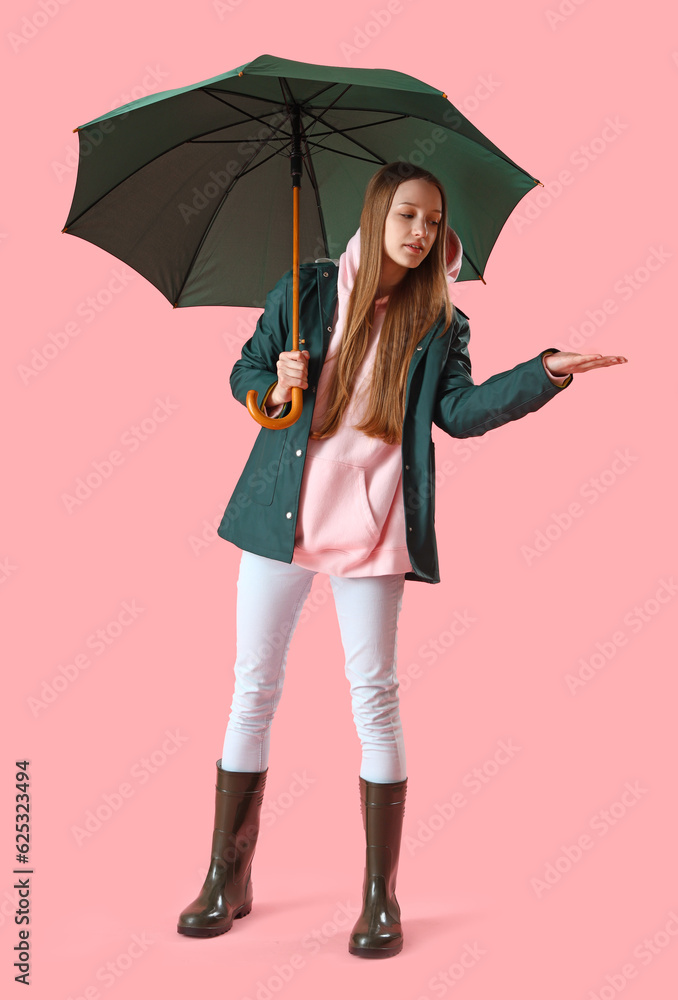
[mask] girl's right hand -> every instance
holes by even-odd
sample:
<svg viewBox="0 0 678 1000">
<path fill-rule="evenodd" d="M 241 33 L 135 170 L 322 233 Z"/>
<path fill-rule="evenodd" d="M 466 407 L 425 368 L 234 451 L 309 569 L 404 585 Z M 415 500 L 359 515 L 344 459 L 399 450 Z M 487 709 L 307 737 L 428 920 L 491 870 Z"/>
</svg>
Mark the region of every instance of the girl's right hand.
<svg viewBox="0 0 678 1000">
<path fill-rule="evenodd" d="M 276 366 L 278 378 L 277 384 L 267 399 L 267 406 L 274 406 L 291 401 L 291 388 L 298 387 L 305 390 L 308 386 L 308 360 L 310 356 L 308 351 L 292 351 L 280 353 Z"/>
</svg>

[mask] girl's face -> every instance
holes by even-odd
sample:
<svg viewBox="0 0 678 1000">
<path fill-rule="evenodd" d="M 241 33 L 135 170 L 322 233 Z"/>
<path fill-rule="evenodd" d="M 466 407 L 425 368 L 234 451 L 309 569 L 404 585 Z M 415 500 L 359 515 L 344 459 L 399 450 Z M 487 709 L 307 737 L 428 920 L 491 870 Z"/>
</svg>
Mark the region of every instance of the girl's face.
<svg viewBox="0 0 678 1000">
<path fill-rule="evenodd" d="M 383 244 L 384 264 L 396 265 L 401 277 L 405 275 L 407 269 L 417 267 L 430 251 L 442 222 L 442 199 L 438 186 L 419 178 L 403 181 L 396 190 L 385 222 Z"/>
</svg>

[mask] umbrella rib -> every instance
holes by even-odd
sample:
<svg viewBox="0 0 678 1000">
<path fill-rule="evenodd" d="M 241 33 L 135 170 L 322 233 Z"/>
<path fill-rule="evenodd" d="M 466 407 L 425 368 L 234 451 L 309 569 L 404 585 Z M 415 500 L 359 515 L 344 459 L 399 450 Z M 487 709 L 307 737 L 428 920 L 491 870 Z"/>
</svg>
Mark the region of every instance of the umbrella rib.
<svg viewBox="0 0 678 1000">
<path fill-rule="evenodd" d="M 334 134 L 341 135 L 348 142 L 358 147 L 375 158 L 372 162 L 377 162 L 383 164 L 387 162 L 383 157 L 379 157 L 377 153 L 364 144 L 353 138 L 345 135 L 341 129 L 333 129 Z M 306 114 L 316 122 L 320 121 L 322 116 L 316 116 L 312 114 L 306 108 Z M 325 122 L 322 124 L 332 129 L 332 126 Z M 333 152 L 340 152 L 335 150 L 330 150 Z M 360 157 L 357 158 L 365 159 Z"/>
<path fill-rule="evenodd" d="M 322 133 L 312 133 L 310 137 L 308 133 L 304 133 L 304 139 L 318 149 L 341 155 L 353 156 L 366 162 L 375 162 L 384 163 L 385 159 L 372 160 L 337 150 L 329 146 L 325 146 L 316 140 L 327 138 L 335 135 L 344 137 L 348 141 L 352 141 L 351 137 L 346 134 L 348 132 L 401 120 L 408 116 L 400 115 L 374 123 L 369 123 L 364 125 L 350 126 L 344 129 L 340 129 L 329 126 L 327 131 Z M 210 139 L 197 138 L 186 141 L 195 144 L 233 144 L 252 140 L 234 139 Z M 275 141 L 285 142 L 289 141 L 289 134 L 285 132 L 285 137 L 273 136 L 266 140 L 269 144 Z M 372 152 L 368 148 L 355 142 L 368 152 Z M 321 119 L 314 116 L 310 116 L 318 123 Z"/>
<path fill-rule="evenodd" d="M 272 98 L 264 95 L 253 94 L 242 91 L 235 92 L 223 91 L 213 87 L 202 87 L 200 91 L 219 100 L 224 100 L 219 95 L 224 94 L 228 94 L 233 97 L 243 98 L 261 103 L 275 104 Z M 240 108 L 237 110 L 244 110 Z M 245 111 L 244 113 L 250 113 Z"/>
<path fill-rule="evenodd" d="M 366 157 L 362 157 L 325 146 L 318 142 L 311 140 L 311 145 L 320 151 L 329 152 L 338 155 L 348 156 L 368 162 L 386 162 L 383 160 L 371 160 Z M 241 142 L 245 140 L 234 139 L 210 140 L 198 140 L 195 144 L 205 145 L 210 144 L 232 144 Z M 284 142 L 277 137 L 270 137 L 265 141 L 266 145 L 276 141 Z M 275 152 L 282 153 L 287 153 L 289 148 L 283 147 Z M 308 146 L 308 140 L 305 135 L 304 138 Z M 328 136 L 334 133 L 327 133 Z"/>
<path fill-rule="evenodd" d="M 409 117 L 405 115 L 397 115 L 393 117 L 374 122 L 369 122 L 361 125 L 347 126 L 341 129 L 333 127 L 326 122 L 322 123 L 330 130 L 325 133 L 312 133 L 315 138 L 336 133 L 345 134 L 345 132 L 353 131 L 366 128 L 369 129 L 379 125 L 387 124 L 394 121 L 400 121 Z M 322 116 L 314 119 L 316 123 L 322 122 Z"/>
<path fill-rule="evenodd" d="M 219 95 L 225 92 L 210 88 L 200 88 L 202 92 L 239 111 L 244 114 L 249 116 L 253 120 L 261 120 L 256 115 L 252 114 L 245 109 L 232 104 Z M 244 98 L 262 103 L 267 102 L 276 107 L 280 107 L 279 102 L 274 102 L 272 98 L 243 92 L 233 96 Z M 305 100 L 300 107 L 305 108 L 309 102 L 314 100 L 326 90 L 339 84 L 334 83 L 325 88 L 323 88 L 315 94 Z M 336 102 L 354 85 L 350 84 L 333 100 L 331 104 L 323 108 L 323 113 L 332 108 Z M 289 111 L 288 101 L 281 84 L 282 98 Z M 351 108 L 347 110 L 357 110 L 364 111 L 364 108 Z M 278 77 L 279 84 L 285 78 Z M 290 96 L 293 100 L 293 96 L 290 89 Z"/>
<path fill-rule="evenodd" d="M 478 267 L 468 253 L 464 250 L 462 244 L 462 257 L 466 259 L 478 277 L 485 283 L 481 273 Z"/>
<path fill-rule="evenodd" d="M 288 100 L 288 95 L 290 100 L 294 101 L 294 96 L 288 82 L 285 78 L 278 77 L 278 81 L 281 89 L 282 96 L 288 116 L 291 116 L 291 112 Z M 280 129 L 276 126 L 265 120 L 261 117 L 256 115 L 250 115 L 248 120 L 255 121 L 259 121 L 269 127 L 282 132 L 282 136 L 274 138 L 280 138 L 281 141 L 288 142 L 292 138 L 290 132 Z M 226 100 L 217 93 L 207 90 L 203 91 L 213 97 L 221 103 L 241 113 L 246 115 L 250 114 L 246 110 L 239 107 Z M 226 143 L 233 143 L 245 140 L 220 140 L 202 139 L 201 137 L 197 137 L 188 141 L 198 144 L 215 143 L 221 142 Z M 339 94 L 328 108 L 323 109 L 323 114 L 327 112 L 333 105 L 350 88 L 350 84 Z M 315 99 L 317 95 L 337 84 L 332 84 L 316 93 L 311 99 Z M 318 122 L 318 117 L 313 115 L 309 115 L 314 121 Z M 314 144 L 321 148 L 326 148 L 319 145 L 320 144 Z M 285 86 L 286 87 L 289 94 L 285 93 Z M 270 137 L 268 141 L 270 142 L 272 137 Z M 338 132 L 335 128 L 334 133 Z M 264 98 L 260 98 L 260 100 L 264 100 Z M 332 149 L 328 151 L 334 152 Z M 236 124 L 243 124 L 241 122 Z M 328 134 L 332 134 L 330 131 Z M 208 133 L 204 133 L 206 136 Z"/>
<path fill-rule="evenodd" d="M 254 165 L 242 170 L 238 175 L 238 178 L 242 177 L 251 172 L 252 172 L 262 166 L 276 155 L 281 155 L 281 150 L 274 150 L 271 154 Z"/>
<path fill-rule="evenodd" d="M 264 124 L 274 127 L 262 117 L 252 114 L 245 109 L 226 100 L 224 97 L 220 96 L 223 92 L 206 88 L 202 88 L 202 92 L 239 112 L 248 116 L 247 120 L 256 121 L 260 121 Z M 290 99 L 294 100 L 294 98 L 286 78 L 277 78 L 281 88 L 282 96 L 287 112 L 290 113 L 288 98 L 282 85 L 283 80 L 287 85 Z M 263 102 L 267 101 L 275 107 L 280 108 L 279 104 L 271 99 L 258 95 L 243 93 L 236 96 Z M 337 83 L 333 83 L 322 89 L 307 99 L 301 106 L 304 111 L 307 111 L 309 101 L 313 101 L 322 93 L 326 90 L 338 85 Z M 322 115 L 333 108 L 334 105 L 353 85 L 349 84 L 328 106 L 322 109 Z M 366 109 L 354 108 L 341 110 L 358 110 L 363 111 Z M 404 118 L 409 117 L 406 115 L 401 115 L 396 117 Z M 284 135 L 289 137 L 289 133 L 285 132 Z M 318 121 L 319 118 L 311 115 Z M 354 126 L 357 127 L 370 127 L 368 126 Z M 382 124 L 382 122 L 377 122 L 376 124 Z"/>
<path fill-rule="evenodd" d="M 405 114 L 400 117 L 406 119 L 412 119 L 432 125 L 439 128 L 443 128 L 459 139 L 470 143 L 483 149 L 502 160 L 531 180 L 537 181 L 532 175 L 509 157 L 492 142 L 490 150 L 475 138 L 464 134 L 436 120 L 431 119 L 422 115 L 409 115 Z M 316 121 L 322 120 L 322 115 L 326 113 L 349 88 L 347 87 L 335 100 L 328 108 L 324 109 L 320 115 L 315 116 L 311 114 L 307 106 L 303 108 L 304 112 Z M 366 109 L 358 107 L 346 107 L 339 109 L 342 111 L 356 111 L 364 113 Z M 376 113 L 390 113 L 383 109 L 369 109 Z M 373 123 L 374 124 L 383 124 L 383 122 Z M 334 130 L 340 133 L 341 130 Z M 328 125 L 325 121 L 323 124 Z"/>
<path fill-rule="evenodd" d="M 353 86 L 349 84 L 337 96 L 332 102 L 332 103 L 323 109 L 323 114 L 332 109 L 339 99 Z M 305 106 L 308 107 L 312 106 L 311 103 L 315 98 L 315 94 L 311 99 L 310 97 L 306 103 L 305 101 Z"/>
<path fill-rule="evenodd" d="M 205 89 L 203 92 L 219 101 L 222 104 L 238 112 L 247 116 L 243 121 L 257 121 L 265 125 L 270 128 L 280 131 L 288 138 L 289 134 L 259 115 L 251 114 L 244 109 L 235 105 L 221 97 Z M 274 104 L 274 106 L 278 111 L 280 113 L 278 104 Z M 232 126 L 221 126 L 224 128 Z M 233 124 L 243 124 L 241 122 Z M 259 98 L 259 100 L 264 100 L 263 98 Z M 273 114 L 272 110 L 269 114 Z M 207 132 L 202 134 L 208 134 Z"/>
<path fill-rule="evenodd" d="M 261 118 L 253 118 L 247 115 L 247 113 L 238 108 L 233 105 L 233 110 L 238 111 L 246 116 L 239 120 L 221 125 L 216 126 L 219 131 L 250 123 L 255 120 L 260 121 L 270 127 L 275 128 L 276 126 L 272 125 Z M 199 141 L 201 136 L 210 134 L 212 132 L 216 130 L 212 127 L 201 134 L 200 132 L 198 136 L 185 140 L 187 142 Z"/>
<path fill-rule="evenodd" d="M 323 124 L 331 130 L 329 134 L 333 133 L 342 136 L 348 141 L 352 141 L 366 152 L 376 157 L 377 154 L 363 144 L 351 139 L 345 132 L 361 128 L 367 128 L 399 120 L 411 118 L 415 118 L 419 121 L 428 123 L 437 127 L 441 127 L 439 122 L 420 116 L 405 115 L 403 114 L 389 119 L 385 119 L 379 122 L 374 122 L 361 126 L 350 126 L 345 129 L 334 128 L 323 120 Z M 222 97 L 217 95 L 220 93 L 204 88 L 203 92 L 219 101 L 232 109 L 248 116 L 247 120 L 254 121 L 258 121 L 270 128 L 283 134 L 278 138 L 288 140 L 290 137 L 290 133 L 271 123 L 259 116 L 251 114 L 244 109 L 237 106 L 226 100 Z M 316 123 L 322 121 L 324 116 L 352 85 L 348 85 L 334 100 L 331 105 L 323 109 L 321 113 L 316 115 L 312 114 L 307 105 L 303 107 L 304 113 Z M 493 148 L 491 152 L 530 179 L 534 180 L 531 174 L 492 144 Z M 484 149 L 487 149 L 474 138 L 452 129 L 451 132 L 459 139 L 465 140 Z M 249 99 L 263 101 L 268 99 L 258 96 L 246 94 L 237 96 L 243 96 Z M 382 164 L 386 162 L 382 157 L 375 160 L 367 160 L 364 157 L 356 156 L 354 158 L 366 160 L 366 162 L 377 162 Z M 282 84 L 283 78 L 278 77 L 287 109 L 289 113 L 289 108 Z M 342 108 L 341 111 L 359 111 L 364 113 L 365 108 Z M 201 137 L 196 137 L 186 141 L 199 143 Z M 377 113 L 385 113 L 383 109 L 370 109 Z M 327 147 L 323 147 L 330 152 L 336 153 L 340 152 Z M 289 84 L 285 79 L 291 97 L 293 97 Z M 344 153 L 339 155 L 352 155 Z M 202 134 L 207 135 L 208 131 Z M 222 126 L 225 128 L 232 126 Z M 442 128 L 448 128 L 443 125 Z"/>
<path fill-rule="evenodd" d="M 199 254 L 221 208 L 237 181 L 242 177 L 267 161 L 277 154 L 277 152 L 273 152 L 258 164 L 248 169 L 241 169 L 232 179 L 230 184 L 223 194 L 195 250 L 180 286 L 177 291 L 175 298 L 175 304 L 178 304 L 180 298 L 191 270 Z M 261 147 L 254 152 L 250 158 L 249 163 L 257 156 L 260 151 Z"/>
<path fill-rule="evenodd" d="M 184 145 L 194 144 L 194 139 L 189 140 L 182 140 L 163 150 L 144 163 L 140 164 L 137 168 L 117 182 L 113 184 L 110 188 L 89 204 L 75 217 L 71 220 L 69 229 L 83 216 L 90 211 L 101 201 L 109 195 L 122 184 L 126 182 L 137 173 L 146 168 L 152 163 L 176 149 Z M 251 143 L 257 142 L 260 144 L 248 162 L 254 158 L 260 150 L 262 146 L 268 144 L 273 137 L 269 137 L 266 139 L 258 139 L 246 140 Z M 276 151 L 271 155 L 275 155 L 282 151 Z M 264 121 L 263 124 L 269 124 Z M 282 139 L 281 137 L 274 137 Z M 218 142 L 218 140 L 213 141 Z"/>
<path fill-rule="evenodd" d="M 217 216 L 220 209 L 236 182 L 238 180 L 246 175 L 262 166 L 276 155 L 278 155 L 278 151 L 274 151 L 268 156 L 252 166 L 242 170 L 233 178 L 232 182 L 221 198 L 219 207 L 213 214 L 209 224 L 205 231 L 186 271 L 185 277 L 176 295 L 176 302 L 177 304 L 194 263 Z M 321 224 L 325 249 L 327 249 L 327 240 L 323 216 L 318 198 L 316 198 Z M 312 185 L 317 193 L 317 186 L 315 182 L 315 174 L 313 174 Z M 312 176 L 309 171 L 309 178 Z"/>
<path fill-rule="evenodd" d="M 328 242 L 323 210 L 321 204 L 319 188 L 306 136 L 304 132 L 303 138 L 306 148 L 306 154 L 304 160 L 311 185 L 315 193 L 316 199 L 316 206 L 320 223 L 325 252 L 327 253 L 328 249 Z"/>
<path fill-rule="evenodd" d="M 288 81 L 285 77 L 277 77 L 278 81 L 281 91 L 284 102 L 289 114 L 290 110 L 287 96 L 285 93 L 285 84 L 289 93 L 289 99 L 294 103 L 296 103 L 295 99 Z"/>
<path fill-rule="evenodd" d="M 350 89 L 352 85 L 346 86 L 328 106 L 322 109 L 320 115 L 313 115 L 309 109 L 312 103 L 321 94 L 338 84 L 333 83 L 315 93 L 305 100 L 301 106 L 303 111 L 316 122 L 320 122 L 325 114 L 330 111 L 341 97 Z M 217 100 L 221 103 L 247 116 L 240 122 L 232 124 L 241 124 L 247 121 L 258 121 L 272 128 L 278 128 L 260 116 L 252 114 L 245 109 L 228 101 L 217 92 L 204 88 L 203 92 Z M 389 118 L 356 126 L 350 126 L 345 130 L 336 129 L 324 122 L 331 132 L 344 134 L 344 131 L 373 127 L 393 121 L 402 120 L 410 116 L 399 114 Z M 285 78 L 278 78 L 286 108 L 289 114 L 289 106 L 287 96 L 284 91 L 283 82 L 287 85 L 290 97 L 294 99 L 289 84 Z M 263 97 L 256 98 L 251 95 L 238 95 L 261 101 L 269 100 Z M 365 109 L 340 109 L 344 110 L 359 110 L 364 112 Z M 283 132 L 285 137 L 289 137 L 289 132 Z M 188 141 L 202 141 L 198 138 Z M 222 126 L 227 129 L 233 125 Z M 384 113 L 379 111 L 375 109 L 375 113 Z"/>
<path fill-rule="evenodd" d="M 307 104 L 311 103 L 317 99 L 320 95 L 333 88 L 339 85 L 338 82 L 333 82 L 322 88 L 315 93 L 309 96 L 304 103 Z M 332 103 L 333 104 L 349 89 L 351 88 L 352 84 L 348 84 L 344 89 Z M 328 106 L 332 108 L 332 105 Z"/>
<path fill-rule="evenodd" d="M 438 128 L 443 128 L 458 140 L 470 143 L 474 146 L 481 149 L 506 163 L 537 184 L 537 179 L 513 160 L 473 126 L 473 123 L 466 119 L 471 127 L 477 130 L 482 137 L 490 143 L 490 149 L 473 136 L 467 135 L 440 122 L 420 114 L 412 115 L 404 114 L 403 118 L 428 124 Z M 340 108 L 341 111 L 356 111 L 364 113 L 366 109 L 358 107 Z M 369 109 L 375 112 L 387 113 L 385 109 Z"/>
<path fill-rule="evenodd" d="M 355 153 L 351 153 L 346 151 L 337 150 L 318 144 L 313 144 L 319 151 L 331 153 L 337 155 L 360 160 L 369 163 L 382 165 L 386 163 L 386 160 L 382 158 L 370 158 L 366 156 L 361 156 Z M 372 151 L 368 150 L 366 151 L 369 153 Z M 377 153 L 372 155 L 376 157 Z"/>
</svg>

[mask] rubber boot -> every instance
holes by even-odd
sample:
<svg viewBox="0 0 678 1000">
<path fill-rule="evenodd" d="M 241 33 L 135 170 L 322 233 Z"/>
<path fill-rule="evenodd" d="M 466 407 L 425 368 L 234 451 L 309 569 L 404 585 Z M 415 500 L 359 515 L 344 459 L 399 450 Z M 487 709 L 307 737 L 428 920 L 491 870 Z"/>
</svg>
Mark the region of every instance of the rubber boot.
<svg viewBox="0 0 678 1000">
<path fill-rule="evenodd" d="M 251 866 L 259 830 L 260 814 L 267 772 L 232 772 L 221 769 L 219 759 L 217 768 L 215 817 L 210 868 L 199 896 L 181 913 L 177 927 L 179 933 L 196 937 L 213 937 L 224 933 L 231 929 L 234 919 L 250 914 L 252 902 Z"/>
<path fill-rule="evenodd" d="M 404 945 L 400 918 L 400 908 L 395 895 L 397 873 L 403 822 L 407 780 L 393 783 L 372 783 L 360 777 L 361 808 L 366 837 L 366 864 L 363 887 L 363 911 L 353 929 L 349 943 L 349 953 L 366 958 L 385 958 L 398 954 Z"/>
</svg>

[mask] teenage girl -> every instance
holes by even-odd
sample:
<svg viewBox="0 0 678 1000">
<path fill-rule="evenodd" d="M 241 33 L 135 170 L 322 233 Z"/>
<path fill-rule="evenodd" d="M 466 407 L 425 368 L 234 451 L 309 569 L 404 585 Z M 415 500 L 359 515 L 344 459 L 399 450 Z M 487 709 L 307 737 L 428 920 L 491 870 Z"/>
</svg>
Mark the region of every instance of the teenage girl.
<svg viewBox="0 0 678 1000">
<path fill-rule="evenodd" d="M 291 352 L 290 271 L 267 297 L 266 308 L 231 375 L 232 392 L 241 403 L 253 387 L 272 418 L 286 414 L 293 387 L 305 390 L 302 417 L 286 431 L 262 429 L 220 525 L 219 534 L 243 549 L 238 580 L 235 688 L 221 758 L 217 763 L 215 819 L 210 867 L 199 897 L 180 914 L 178 932 L 198 937 L 221 935 L 252 908 L 251 868 L 268 765 L 270 728 L 282 690 L 288 647 L 315 573 L 329 574 L 340 627 L 354 720 L 362 749 L 359 783 L 366 849 L 362 912 L 351 934 L 348 951 L 362 957 L 389 957 L 402 950 L 403 936 L 395 891 L 407 780 L 396 671 L 396 633 L 405 580 L 439 582 L 433 515 L 435 478 L 431 423 L 455 437 L 475 436 L 538 409 L 572 382 L 573 374 L 626 362 L 622 356 L 582 355 L 550 349 L 476 386 L 471 377 L 468 318 L 450 302 L 448 283 L 459 275 L 463 248 L 449 225 L 445 191 L 433 174 L 409 164 L 390 163 L 378 170 L 367 186 L 359 227 L 337 265 L 326 260 L 300 267 L 300 350 Z"/>
</svg>

